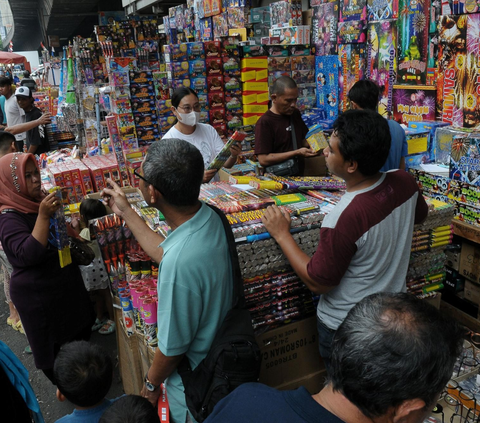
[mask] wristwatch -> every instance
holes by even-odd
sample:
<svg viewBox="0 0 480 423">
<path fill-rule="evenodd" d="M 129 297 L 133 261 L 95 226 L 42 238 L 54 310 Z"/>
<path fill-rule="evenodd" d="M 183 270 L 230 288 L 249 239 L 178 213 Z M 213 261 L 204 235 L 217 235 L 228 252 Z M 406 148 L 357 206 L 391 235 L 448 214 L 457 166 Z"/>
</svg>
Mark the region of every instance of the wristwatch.
<svg viewBox="0 0 480 423">
<path fill-rule="evenodd" d="M 147 374 L 145 376 L 145 381 L 144 379 L 145 384 L 145 388 L 146 387 L 148 391 L 153 392 L 157 390 L 160 386 L 161 385 L 155 385 L 149 381 L 148 376 L 148 371 Z"/>
</svg>

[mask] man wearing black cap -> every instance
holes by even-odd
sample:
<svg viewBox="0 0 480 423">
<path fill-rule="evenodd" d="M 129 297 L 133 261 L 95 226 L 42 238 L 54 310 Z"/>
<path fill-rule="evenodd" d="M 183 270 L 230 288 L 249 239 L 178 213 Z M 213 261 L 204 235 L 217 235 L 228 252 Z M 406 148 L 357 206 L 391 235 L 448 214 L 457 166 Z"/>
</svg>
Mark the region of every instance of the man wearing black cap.
<svg viewBox="0 0 480 423">
<path fill-rule="evenodd" d="M 34 99 L 30 89 L 24 85 L 16 89 L 15 94 L 19 106 L 25 113 L 25 121 L 26 123 L 37 120 L 42 116 L 42 112 L 38 108 L 34 106 Z M 45 133 L 43 125 L 41 125 L 26 131 L 26 144 L 28 153 L 37 154 L 41 154 L 49 151 L 49 146 L 47 138 L 45 137 Z"/>
</svg>

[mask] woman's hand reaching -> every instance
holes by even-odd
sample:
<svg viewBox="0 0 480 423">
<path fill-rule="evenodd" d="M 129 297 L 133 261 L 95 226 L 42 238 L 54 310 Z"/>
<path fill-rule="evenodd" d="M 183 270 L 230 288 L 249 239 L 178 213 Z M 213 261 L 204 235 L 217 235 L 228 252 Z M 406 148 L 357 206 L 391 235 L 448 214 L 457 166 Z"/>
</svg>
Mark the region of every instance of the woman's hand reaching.
<svg viewBox="0 0 480 423">
<path fill-rule="evenodd" d="M 41 201 L 38 214 L 39 218 L 50 219 L 53 215 L 62 205 L 61 201 L 58 198 L 55 193 L 50 193 Z"/>
</svg>

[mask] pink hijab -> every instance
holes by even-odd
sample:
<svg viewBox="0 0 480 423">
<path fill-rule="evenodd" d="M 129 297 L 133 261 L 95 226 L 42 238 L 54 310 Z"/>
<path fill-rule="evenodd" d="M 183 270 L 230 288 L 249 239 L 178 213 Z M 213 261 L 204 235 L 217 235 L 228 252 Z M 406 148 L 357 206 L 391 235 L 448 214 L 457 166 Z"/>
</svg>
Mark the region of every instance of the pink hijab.
<svg viewBox="0 0 480 423">
<path fill-rule="evenodd" d="M 10 208 L 23 213 L 38 213 L 40 203 L 36 201 L 28 194 L 25 176 L 25 171 L 28 160 L 32 160 L 38 168 L 37 162 L 33 154 L 25 153 L 10 153 L 0 158 L 0 211 Z"/>
</svg>

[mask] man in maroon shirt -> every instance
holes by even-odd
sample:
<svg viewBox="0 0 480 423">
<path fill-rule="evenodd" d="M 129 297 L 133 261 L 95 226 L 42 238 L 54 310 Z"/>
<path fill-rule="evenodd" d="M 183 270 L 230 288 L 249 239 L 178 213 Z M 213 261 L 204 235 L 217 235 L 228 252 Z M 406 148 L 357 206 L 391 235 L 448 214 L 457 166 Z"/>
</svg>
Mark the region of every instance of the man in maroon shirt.
<svg viewBox="0 0 480 423">
<path fill-rule="evenodd" d="M 300 169 L 303 170 L 303 158 L 316 156 L 317 154 L 312 149 L 301 146 L 308 132 L 308 128 L 303 121 L 300 113 L 296 107 L 296 103 L 298 98 L 298 89 L 294 80 L 289 77 L 283 76 L 276 80 L 270 90 L 271 103 L 271 107 L 258 121 L 255 128 L 255 153 L 258 157 L 259 163 L 265 167 L 274 165 L 296 157 L 300 158 Z M 295 135 L 297 146 L 294 150 L 292 139 L 292 121 L 295 131 Z"/>
</svg>

